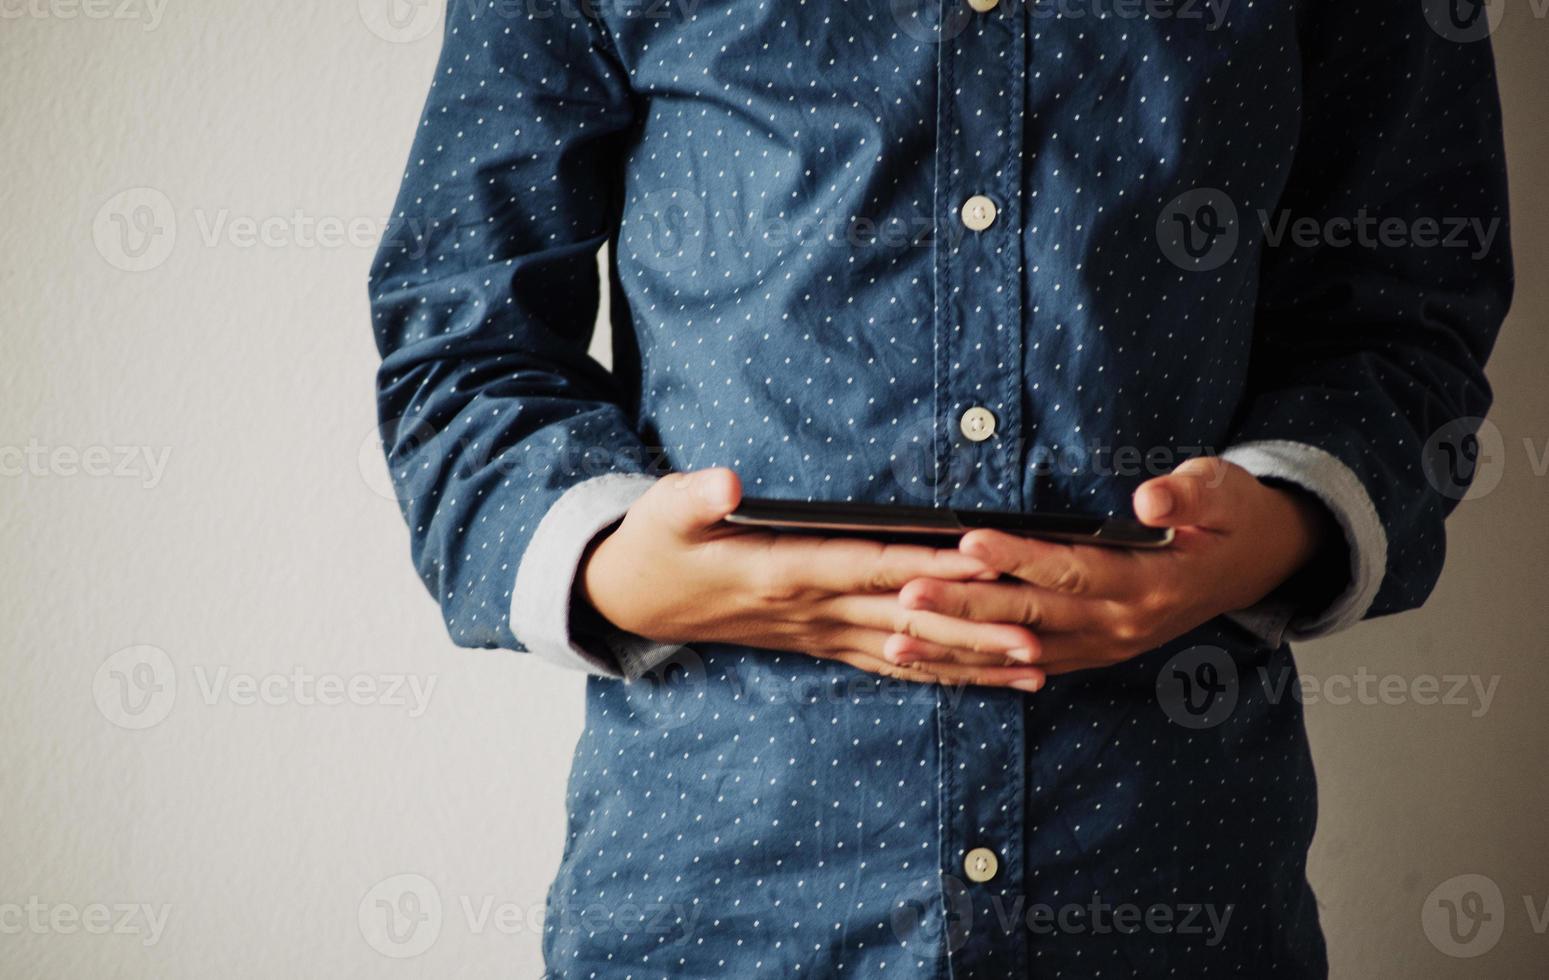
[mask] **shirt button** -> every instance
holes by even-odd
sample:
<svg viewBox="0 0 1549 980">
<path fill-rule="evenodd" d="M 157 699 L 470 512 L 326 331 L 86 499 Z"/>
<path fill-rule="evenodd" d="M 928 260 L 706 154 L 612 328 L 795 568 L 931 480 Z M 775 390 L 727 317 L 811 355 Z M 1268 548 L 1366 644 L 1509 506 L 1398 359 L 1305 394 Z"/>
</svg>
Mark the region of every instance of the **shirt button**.
<svg viewBox="0 0 1549 980">
<path fill-rule="evenodd" d="M 981 13 L 986 13 L 994 9 L 998 4 L 999 0 L 968 0 L 969 6 L 975 11 Z"/>
<path fill-rule="evenodd" d="M 994 435 L 996 427 L 996 420 L 994 414 L 986 408 L 975 406 L 965 411 L 960 419 L 960 427 L 963 434 L 970 440 L 974 442 L 981 442 L 988 439 Z"/>
<path fill-rule="evenodd" d="M 990 227 L 996 219 L 997 209 L 993 201 L 984 195 L 974 195 L 966 200 L 962 207 L 961 214 L 962 220 L 965 226 L 974 231 L 982 231 Z"/>
<path fill-rule="evenodd" d="M 982 847 L 970 850 L 966 855 L 964 865 L 966 874 L 971 881 L 977 883 L 987 882 L 994 878 L 998 871 L 998 858 L 992 850 Z"/>
</svg>

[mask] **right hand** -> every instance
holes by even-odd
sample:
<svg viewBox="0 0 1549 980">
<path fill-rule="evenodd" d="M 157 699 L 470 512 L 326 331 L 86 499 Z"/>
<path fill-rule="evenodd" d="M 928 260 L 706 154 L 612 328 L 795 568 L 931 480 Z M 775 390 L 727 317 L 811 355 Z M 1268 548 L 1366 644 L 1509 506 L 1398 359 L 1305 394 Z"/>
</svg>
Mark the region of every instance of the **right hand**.
<svg viewBox="0 0 1549 980">
<path fill-rule="evenodd" d="M 1043 686 L 1044 672 L 1028 664 L 1038 647 L 1037 638 L 1023 625 L 972 621 L 901 606 L 897 592 L 911 580 L 923 578 L 965 581 L 998 576 L 992 568 L 956 549 L 761 531 L 719 523 L 741 501 L 741 483 L 731 470 L 718 468 L 663 477 L 631 506 L 619 526 L 593 546 L 580 571 L 583 596 L 601 615 L 619 628 L 661 643 L 726 642 L 809 654 L 889 677 L 925 682 L 1009 686 L 1030 692 Z M 904 665 L 893 661 L 907 650 L 917 652 L 923 643 L 941 654 L 930 662 Z"/>
</svg>

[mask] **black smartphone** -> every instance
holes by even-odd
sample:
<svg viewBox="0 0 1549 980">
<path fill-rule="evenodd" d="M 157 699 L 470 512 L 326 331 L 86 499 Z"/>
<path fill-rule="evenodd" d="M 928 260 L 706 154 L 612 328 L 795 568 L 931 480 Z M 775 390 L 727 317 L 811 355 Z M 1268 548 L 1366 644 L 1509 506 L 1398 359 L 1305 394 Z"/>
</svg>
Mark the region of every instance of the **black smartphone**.
<svg viewBox="0 0 1549 980">
<path fill-rule="evenodd" d="M 1130 520 L 1084 515 L 939 508 L 904 505 L 801 501 L 745 497 L 734 511 L 725 518 L 726 523 L 791 532 L 941 545 L 976 528 L 989 528 L 1020 535 L 1059 542 L 1130 548 L 1163 548 L 1173 540 L 1172 528 L 1155 528 Z"/>
</svg>

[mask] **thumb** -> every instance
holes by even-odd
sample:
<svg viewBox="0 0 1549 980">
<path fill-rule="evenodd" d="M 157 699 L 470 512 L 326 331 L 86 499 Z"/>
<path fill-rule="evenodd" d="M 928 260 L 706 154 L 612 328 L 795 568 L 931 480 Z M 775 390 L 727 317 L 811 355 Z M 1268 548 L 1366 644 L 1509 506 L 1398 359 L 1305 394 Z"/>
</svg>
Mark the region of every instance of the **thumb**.
<svg viewBox="0 0 1549 980">
<path fill-rule="evenodd" d="M 652 491 L 651 511 L 653 519 L 669 531 L 683 537 L 695 537 L 715 524 L 737 507 L 742 495 L 740 480 L 732 470 L 725 468 L 712 468 L 704 470 L 672 475 L 661 480 Z"/>
<path fill-rule="evenodd" d="M 1133 505 L 1137 516 L 1142 523 L 1158 527 L 1174 527 L 1197 526 L 1221 530 L 1230 518 L 1229 494 L 1225 486 L 1232 464 L 1214 457 L 1196 457 L 1181 464 L 1171 473 L 1145 482 L 1135 491 Z"/>
</svg>

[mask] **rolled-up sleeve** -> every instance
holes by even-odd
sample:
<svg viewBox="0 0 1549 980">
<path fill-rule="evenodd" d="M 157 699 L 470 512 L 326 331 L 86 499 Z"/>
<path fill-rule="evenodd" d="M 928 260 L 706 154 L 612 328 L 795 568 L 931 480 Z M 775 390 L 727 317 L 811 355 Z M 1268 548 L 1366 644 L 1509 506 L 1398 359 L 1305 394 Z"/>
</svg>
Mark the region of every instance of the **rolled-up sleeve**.
<svg viewBox="0 0 1549 980">
<path fill-rule="evenodd" d="M 1348 582 L 1330 606 L 1299 610 L 1270 603 L 1235 617 L 1271 642 L 1332 632 L 1365 618 L 1410 609 L 1425 600 L 1440 574 L 1445 548 L 1443 523 L 1473 473 L 1467 469 L 1439 476 L 1449 446 L 1470 439 L 1492 402 L 1483 368 L 1508 307 L 1513 284 L 1500 113 L 1489 41 L 1453 41 L 1428 25 L 1422 4 L 1388 0 L 1353 0 L 1349 3 L 1308 5 L 1304 27 L 1304 123 L 1296 158 L 1277 213 L 1266 218 L 1266 231 L 1311 218 L 1324 234 L 1266 236 L 1249 384 L 1226 457 L 1261 477 L 1296 484 L 1325 504 L 1343 533 L 1350 561 Z"/>
<path fill-rule="evenodd" d="M 511 621 L 520 625 L 519 639 L 535 654 L 561 666 L 582 667 L 598 674 L 635 679 L 666 661 L 680 649 L 677 645 L 658 643 L 613 627 L 587 607 L 578 592 L 579 567 L 592 542 L 622 519 L 629 506 L 655 482 L 655 476 L 618 473 L 591 478 L 568 489 L 545 514 L 532 537 L 519 569 L 512 596 Z"/>
<path fill-rule="evenodd" d="M 632 96 L 604 29 L 579 6 L 452 4 L 448 9 L 443 47 L 394 211 L 370 273 L 369 294 L 381 364 L 376 392 L 383 439 L 419 574 L 441 607 L 450 636 L 462 646 L 534 651 L 557 663 L 618 677 L 624 671 L 607 650 L 583 648 L 569 632 L 568 597 L 586 543 L 627 505 L 625 487 L 638 494 L 653 468 L 622 385 L 587 353 L 599 305 L 598 251 L 617 229 L 624 141 L 636 118 Z"/>
</svg>

